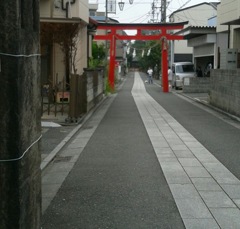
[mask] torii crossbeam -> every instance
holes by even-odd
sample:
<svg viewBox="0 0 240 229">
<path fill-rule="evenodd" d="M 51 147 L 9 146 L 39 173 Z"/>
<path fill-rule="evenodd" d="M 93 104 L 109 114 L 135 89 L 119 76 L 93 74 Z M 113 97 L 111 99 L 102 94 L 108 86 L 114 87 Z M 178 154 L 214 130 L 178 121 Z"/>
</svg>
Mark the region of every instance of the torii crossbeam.
<svg viewBox="0 0 240 229">
<path fill-rule="evenodd" d="M 94 40 L 110 40 L 110 52 L 109 73 L 108 78 L 111 89 L 114 90 L 114 71 L 115 63 L 116 41 L 117 39 L 122 40 L 161 40 L 162 44 L 162 80 L 163 92 L 169 92 L 168 77 L 168 49 L 167 40 L 182 40 L 184 36 L 176 35 L 172 34 L 172 31 L 177 30 L 183 29 L 184 25 L 189 22 L 182 22 L 180 23 L 161 23 L 139 24 L 126 24 L 118 23 L 120 24 L 100 23 L 97 24 L 97 30 L 104 30 L 110 32 L 105 35 L 95 35 Z M 124 35 L 118 34 L 118 30 L 137 30 L 137 35 Z M 143 29 L 145 31 L 147 30 L 151 32 L 156 31 L 159 33 L 156 35 L 146 35 L 142 33 Z"/>
</svg>

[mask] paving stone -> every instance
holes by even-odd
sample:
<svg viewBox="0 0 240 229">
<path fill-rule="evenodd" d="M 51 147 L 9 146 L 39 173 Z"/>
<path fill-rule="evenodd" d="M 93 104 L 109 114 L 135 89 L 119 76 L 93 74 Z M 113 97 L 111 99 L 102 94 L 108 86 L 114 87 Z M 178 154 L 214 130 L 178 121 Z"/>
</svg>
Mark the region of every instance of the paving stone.
<svg viewBox="0 0 240 229">
<path fill-rule="evenodd" d="M 204 218 L 204 219 L 208 218 L 211 219 L 212 217 L 212 216 L 208 209 L 200 197 L 196 198 L 178 199 L 175 199 L 177 206 L 181 215 L 183 219 L 200 219 Z"/>
<path fill-rule="evenodd" d="M 170 147 L 175 151 L 189 151 L 189 150 L 185 144 L 181 144 L 183 145 L 178 145 Z"/>
<path fill-rule="evenodd" d="M 210 210 L 215 218 L 222 229 L 236 229 L 240 228 L 240 210 L 237 208 L 211 208 Z"/>
<path fill-rule="evenodd" d="M 176 156 L 172 153 L 166 153 L 162 154 L 156 154 L 160 162 L 161 160 L 163 162 L 162 158 L 163 159 L 168 158 L 176 158 Z M 176 162 L 178 162 L 177 160 Z"/>
<path fill-rule="evenodd" d="M 240 199 L 232 199 L 235 204 L 236 204 L 239 209 L 240 207 Z"/>
<path fill-rule="evenodd" d="M 170 184 L 190 184 L 191 182 L 191 181 L 184 171 L 180 172 L 164 172 L 164 174 L 169 185 Z"/>
<path fill-rule="evenodd" d="M 175 156 L 173 157 L 159 157 L 161 158 L 158 157 L 159 162 L 161 163 L 159 164 L 166 162 L 178 162 L 178 160 Z"/>
<path fill-rule="evenodd" d="M 202 144 L 197 141 L 193 142 L 185 142 L 185 143 L 189 149 L 202 147 Z"/>
<path fill-rule="evenodd" d="M 187 149 L 183 150 L 179 148 L 180 149 L 173 149 L 176 147 L 171 147 L 173 150 L 176 156 L 176 157 L 181 158 L 195 158 L 195 156 L 191 153 L 192 152 Z"/>
<path fill-rule="evenodd" d="M 194 177 L 211 177 L 210 175 L 205 168 L 201 167 L 186 167 L 184 168 L 189 177 L 193 178 Z"/>
<path fill-rule="evenodd" d="M 163 162 L 165 163 L 161 163 L 162 170 L 165 172 L 176 172 L 176 173 L 184 171 L 183 168 L 179 162 Z"/>
<path fill-rule="evenodd" d="M 162 148 L 164 147 L 154 147 L 155 153 L 158 154 L 172 153 L 174 152 L 170 149 L 172 148 L 166 147 Z"/>
<path fill-rule="evenodd" d="M 204 162 L 203 165 L 209 172 L 229 172 L 229 171 L 222 163 L 218 162 Z"/>
<path fill-rule="evenodd" d="M 169 186 L 172 193 L 174 197 L 174 199 L 178 198 L 179 200 L 179 198 L 183 199 L 190 198 L 194 198 L 199 197 L 199 195 L 195 188 L 192 184 L 170 184 Z"/>
<path fill-rule="evenodd" d="M 192 181 L 194 185 L 198 191 L 219 191 L 223 190 L 221 188 L 213 178 L 191 178 Z"/>
<path fill-rule="evenodd" d="M 183 167 L 189 167 L 187 166 L 193 167 L 202 166 L 199 161 L 195 158 L 179 158 L 179 161 Z"/>
<path fill-rule="evenodd" d="M 214 219 L 183 219 L 186 229 L 220 229 L 220 228 Z"/>
<path fill-rule="evenodd" d="M 209 208 L 225 208 L 232 207 L 232 208 L 236 207 L 234 203 L 232 201 L 226 194 L 225 192 L 221 191 L 201 191 L 199 192 L 203 199 L 205 203 L 206 203 Z"/>
<path fill-rule="evenodd" d="M 210 172 L 213 177 L 220 185 L 225 184 L 232 184 L 239 185 L 240 183 L 240 182 L 234 175 L 229 172 L 228 173 L 222 172 L 224 173 L 218 172 Z"/>
<path fill-rule="evenodd" d="M 226 193 L 231 197 L 229 198 L 236 199 L 240 199 L 240 185 L 236 185 L 232 184 L 234 185 L 221 185 L 221 186 Z"/>
</svg>

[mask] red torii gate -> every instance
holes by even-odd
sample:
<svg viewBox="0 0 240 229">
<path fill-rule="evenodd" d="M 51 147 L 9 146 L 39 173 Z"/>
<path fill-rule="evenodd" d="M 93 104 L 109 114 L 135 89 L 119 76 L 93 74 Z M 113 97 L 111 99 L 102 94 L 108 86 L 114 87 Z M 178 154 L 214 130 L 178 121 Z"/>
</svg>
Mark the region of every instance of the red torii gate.
<svg viewBox="0 0 240 229">
<path fill-rule="evenodd" d="M 168 51 L 167 40 L 182 40 L 183 36 L 171 34 L 169 31 L 183 29 L 184 25 L 189 22 L 182 22 L 180 23 L 161 23 L 139 24 L 126 24 L 118 23 L 120 24 L 98 23 L 97 26 L 97 30 L 102 30 L 111 31 L 105 35 L 95 35 L 94 40 L 110 40 L 110 54 L 109 69 L 109 73 L 108 78 L 111 89 L 114 90 L 114 71 L 115 63 L 116 43 L 116 39 L 123 40 L 162 40 L 162 78 L 163 92 L 169 92 L 168 77 Z M 137 30 L 137 35 L 123 35 L 117 34 L 117 30 Z M 146 35 L 142 34 L 142 30 L 156 31 L 160 31 L 160 33 L 156 35 Z"/>
</svg>

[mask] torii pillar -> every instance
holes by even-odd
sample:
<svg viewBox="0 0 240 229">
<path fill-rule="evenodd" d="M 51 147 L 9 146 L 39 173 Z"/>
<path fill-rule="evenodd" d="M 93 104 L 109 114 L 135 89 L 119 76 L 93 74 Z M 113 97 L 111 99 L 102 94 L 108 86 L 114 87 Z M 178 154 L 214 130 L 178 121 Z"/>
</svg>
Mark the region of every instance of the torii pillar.
<svg viewBox="0 0 240 229">
<path fill-rule="evenodd" d="M 166 37 L 165 39 L 163 36 L 162 41 L 162 88 L 163 92 L 169 92 L 168 74 L 168 49 Z"/>
<path fill-rule="evenodd" d="M 108 77 L 109 81 L 109 85 L 111 89 L 111 91 L 114 91 L 115 87 L 115 82 L 113 81 L 115 81 L 114 77 L 115 73 L 115 64 L 116 48 L 116 30 L 113 30 L 112 33 L 110 45 L 110 53 L 109 68 L 109 72 Z"/>
</svg>

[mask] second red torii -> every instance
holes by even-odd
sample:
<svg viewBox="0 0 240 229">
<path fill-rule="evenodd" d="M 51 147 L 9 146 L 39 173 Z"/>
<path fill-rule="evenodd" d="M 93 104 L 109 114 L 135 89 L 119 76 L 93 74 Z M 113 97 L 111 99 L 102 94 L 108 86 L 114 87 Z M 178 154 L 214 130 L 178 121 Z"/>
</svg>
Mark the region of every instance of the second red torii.
<svg viewBox="0 0 240 229">
<path fill-rule="evenodd" d="M 110 40 L 110 52 L 109 73 L 108 78 L 111 89 L 114 90 L 114 74 L 115 60 L 116 44 L 116 40 L 162 40 L 162 80 L 163 92 L 169 92 L 168 79 L 168 61 L 167 59 L 168 55 L 167 40 L 182 40 L 183 36 L 171 34 L 171 31 L 175 30 L 179 30 L 183 28 L 188 22 L 182 22 L 180 23 L 162 23 L 140 24 L 126 24 L 118 23 L 120 24 L 100 23 L 97 24 L 97 29 L 102 30 L 111 31 L 105 35 L 95 35 L 94 40 Z M 120 30 L 137 30 L 137 35 L 121 35 L 116 32 Z M 153 35 L 146 35 L 142 34 L 142 30 L 155 31 L 161 32 L 159 34 Z"/>
</svg>

